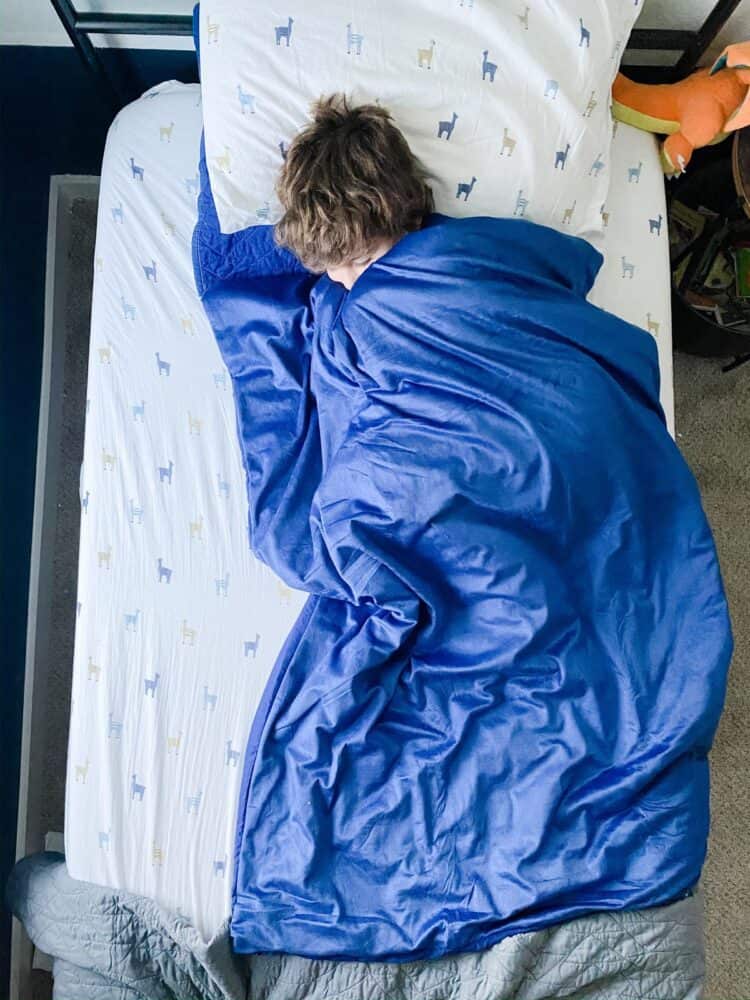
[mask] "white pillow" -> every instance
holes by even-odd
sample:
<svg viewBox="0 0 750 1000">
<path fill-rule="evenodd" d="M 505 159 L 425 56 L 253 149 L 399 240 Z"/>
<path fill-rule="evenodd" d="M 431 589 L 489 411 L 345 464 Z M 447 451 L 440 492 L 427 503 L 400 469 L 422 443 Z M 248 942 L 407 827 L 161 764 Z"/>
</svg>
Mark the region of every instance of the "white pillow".
<svg viewBox="0 0 750 1000">
<path fill-rule="evenodd" d="M 408 0 L 286 0 L 283 5 L 240 0 L 201 0 L 200 49 L 205 141 L 209 175 L 221 230 L 228 234 L 258 223 L 276 222 L 281 212 L 273 187 L 286 145 L 308 119 L 310 102 L 325 94 L 343 90 L 357 103 L 378 101 L 388 108 L 417 156 L 433 174 L 436 210 L 451 215 L 523 216 L 579 236 L 602 230 L 600 209 L 608 191 L 611 136 L 610 88 L 639 6 L 616 0 L 531 0 L 527 3 L 492 0 Z"/>
</svg>

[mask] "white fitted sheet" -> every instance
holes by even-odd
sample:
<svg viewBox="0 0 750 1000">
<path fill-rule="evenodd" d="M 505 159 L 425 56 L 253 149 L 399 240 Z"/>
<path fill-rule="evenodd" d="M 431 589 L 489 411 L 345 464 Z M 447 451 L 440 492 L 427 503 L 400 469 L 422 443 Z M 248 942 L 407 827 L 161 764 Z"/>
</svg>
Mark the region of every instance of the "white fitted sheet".
<svg viewBox="0 0 750 1000">
<path fill-rule="evenodd" d="M 288 590 L 248 550 L 244 472 L 238 444 L 230 381 L 194 288 L 190 244 L 196 214 L 197 164 L 201 125 L 199 87 L 171 82 L 160 85 L 123 110 L 111 127 L 103 160 L 96 250 L 84 457 L 81 473 L 82 511 L 72 712 L 67 781 L 65 844 L 69 871 L 76 878 L 142 893 L 193 921 L 204 938 L 210 939 L 228 917 L 235 815 L 245 743 L 267 676 L 305 596 Z M 613 185 L 604 210 L 609 213 L 603 245 L 609 259 L 595 287 L 595 301 L 645 327 L 648 314 L 656 322 L 663 377 L 662 394 L 671 424 L 671 356 L 666 223 L 652 233 L 647 219 L 665 215 L 663 185 L 653 138 L 619 125 L 613 161 Z M 641 162 L 641 174 L 628 180 L 628 167 Z M 623 273 L 622 257 L 635 268 Z"/>
</svg>

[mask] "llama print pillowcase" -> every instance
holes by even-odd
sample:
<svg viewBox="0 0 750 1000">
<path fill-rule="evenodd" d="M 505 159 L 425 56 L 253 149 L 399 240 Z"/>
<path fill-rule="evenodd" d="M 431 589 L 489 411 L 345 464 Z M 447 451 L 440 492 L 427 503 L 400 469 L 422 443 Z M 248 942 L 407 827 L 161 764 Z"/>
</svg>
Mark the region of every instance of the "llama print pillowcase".
<svg viewBox="0 0 750 1000">
<path fill-rule="evenodd" d="M 450 215 L 522 216 L 576 235 L 599 232 L 608 188 L 611 139 L 610 88 L 640 4 L 610 0 L 511 0 L 452 0 L 438 6 L 429 0 L 322 0 L 314 5 L 298 0 L 262 4 L 254 0 L 202 0 L 200 12 L 200 49 L 205 141 L 210 182 L 222 232 L 229 233 L 280 218 L 280 207 L 274 195 L 275 178 L 290 140 L 307 121 L 311 102 L 325 94 L 343 90 L 355 103 L 378 102 L 390 110 L 412 148 L 432 174 L 437 211 Z"/>
</svg>

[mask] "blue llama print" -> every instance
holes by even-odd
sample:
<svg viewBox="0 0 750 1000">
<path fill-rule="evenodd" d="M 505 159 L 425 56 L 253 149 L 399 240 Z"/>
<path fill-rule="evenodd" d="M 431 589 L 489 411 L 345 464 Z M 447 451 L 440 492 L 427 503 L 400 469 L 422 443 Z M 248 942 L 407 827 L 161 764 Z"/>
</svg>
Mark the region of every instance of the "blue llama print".
<svg viewBox="0 0 750 1000">
<path fill-rule="evenodd" d="M 193 193 L 197 194 L 199 189 L 199 177 L 197 173 L 194 178 L 186 178 L 184 181 L 185 186 L 188 194 Z"/>
<path fill-rule="evenodd" d="M 230 492 L 230 486 L 229 482 L 223 479 L 221 473 L 217 473 L 218 487 L 219 496 L 223 496 L 228 499 Z"/>
<path fill-rule="evenodd" d="M 587 48 L 590 47 L 590 31 L 585 26 L 581 18 L 579 17 L 580 34 L 579 41 L 579 48 L 585 44 Z"/>
<path fill-rule="evenodd" d="M 218 697 L 216 693 L 210 692 L 207 686 L 203 686 L 203 710 L 209 710 L 213 712 L 216 707 Z"/>
<path fill-rule="evenodd" d="M 483 50 L 482 71 L 482 80 L 485 80 L 488 75 L 490 82 L 494 82 L 497 66 L 495 63 L 488 61 L 488 50 Z"/>
<path fill-rule="evenodd" d="M 135 320 L 136 311 L 134 305 L 126 301 L 123 295 L 120 295 L 124 318 L 133 321 Z"/>
<path fill-rule="evenodd" d="M 125 613 L 124 615 L 125 627 L 126 631 L 137 631 L 138 622 L 141 611 L 138 609 L 133 613 Z"/>
<path fill-rule="evenodd" d="M 594 162 L 593 162 L 589 171 L 589 175 L 593 175 L 598 176 L 599 172 L 604 168 L 605 164 L 601 158 L 602 154 L 600 152 Z"/>
<path fill-rule="evenodd" d="M 227 855 L 225 854 L 222 860 L 213 860 L 213 871 L 214 877 L 220 877 L 224 878 L 226 874 Z"/>
<path fill-rule="evenodd" d="M 518 193 L 516 196 L 516 206 L 513 210 L 513 215 L 523 215 L 526 210 L 529 206 L 529 199 L 523 197 L 523 188 L 519 188 Z"/>
<path fill-rule="evenodd" d="M 144 679 L 144 696 L 149 696 L 153 699 L 155 698 L 160 678 L 160 674 L 156 672 L 153 677 L 148 677 Z"/>
<path fill-rule="evenodd" d="M 81 500 L 81 508 L 84 514 L 88 513 L 89 502 L 90 496 L 90 492 L 87 490 Z"/>
<path fill-rule="evenodd" d="M 231 739 L 226 742 L 225 766 L 232 766 L 236 768 L 240 760 L 241 754 L 239 750 L 233 749 Z"/>
<path fill-rule="evenodd" d="M 146 790 L 145 785 L 138 783 L 136 773 L 133 773 L 131 780 L 131 800 L 135 800 L 136 796 L 141 803 L 143 801 L 145 790 Z"/>
<path fill-rule="evenodd" d="M 456 198 L 458 199 L 462 194 L 466 202 L 472 191 L 477 179 L 474 175 L 472 177 L 470 182 L 460 182 L 457 186 Z"/>
<path fill-rule="evenodd" d="M 221 388 L 226 389 L 226 372 L 223 371 L 219 372 L 213 372 L 213 378 L 214 384 L 217 388 Z"/>
<path fill-rule="evenodd" d="M 565 149 L 556 151 L 554 164 L 555 170 L 559 166 L 563 170 L 564 170 L 570 148 L 570 143 L 567 143 Z"/>
<path fill-rule="evenodd" d="M 255 113 L 255 96 L 243 91 L 242 87 L 239 83 L 237 86 L 238 98 L 243 116 L 248 108 L 252 115 Z"/>
<path fill-rule="evenodd" d="M 139 404 L 133 404 L 131 408 L 132 410 L 133 420 L 136 421 L 140 418 L 141 422 L 144 422 L 145 414 L 145 401 L 142 400 Z"/>
<path fill-rule="evenodd" d="M 166 482 L 171 485 L 174 465 L 173 461 L 170 459 L 167 466 L 158 467 L 159 479 L 160 482 Z"/>
<path fill-rule="evenodd" d="M 258 221 L 264 221 L 268 220 L 270 213 L 270 206 L 268 201 L 265 201 L 261 207 L 257 208 L 255 214 Z"/>
<path fill-rule="evenodd" d="M 171 367 L 171 363 L 165 361 L 161 359 L 159 352 L 155 352 L 155 356 L 157 361 L 158 371 L 159 376 L 164 375 L 168 377 L 170 375 Z"/>
<path fill-rule="evenodd" d="M 137 506 L 132 498 L 129 499 L 129 520 L 131 524 L 137 523 L 143 525 L 143 515 L 144 511 L 142 506 Z"/>
<path fill-rule="evenodd" d="M 108 718 L 108 738 L 113 739 L 120 740 L 123 727 L 122 721 L 115 721 L 112 711 L 110 712 Z"/>
<path fill-rule="evenodd" d="M 99 849 L 109 851 L 110 847 L 111 835 L 111 828 L 107 831 L 98 831 L 98 839 Z"/>
<path fill-rule="evenodd" d="M 152 280 L 155 284 L 157 281 L 157 274 L 156 263 L 152 258 L 151 265 L 142 265 L 143 270 L 147 280 Z"/>
<path fill-rule="evenodd" d="M 276 45 L 280 46 L 282 38 L 286 41 L 286 46 L 289 47 L 292 33 L 292 26 L 294 22 L 292 17 L 288 17 L 287 24 L 274 27 Z"/>
<path fill-rule="evenodd" d="M 230 575 L 227 570 L 223 578 L 215 578 L 215 584 L 216 596 L 221 596 L 228 597 L 228 590 Z"/>
<path fill-rule="evenodd" d="M 132 155 L 129 160 L 133 179 L 139 179 L 142 183 L 144 180 L 144 168 L 136 164 Z"/>
<path fill-rule="evenodd" d="M 662 218 L 662 214 L 660 213 L 657 218 L 649 218 L 648 222 L 649 224 L 649 233 L 657 235 L 657 236 L 661 234 Z"/>
<path fill-rule="evenodd" d="M 635 266 L 633 263 L 628 261 L 625 256 L 621 256 L 622 270 L 622 278 L 625 278 L 627 275 L 631 280 L 634 276 Z"/>
<path fill-rule="evenodd" d="M 111 212 L 113 221 L 117 222 L 119 221 L 122 225 L 124 222 L 124 218 L 123 207 L 121 202 L 119 202 L 118 205 L 111 208 Z"/>
<path fill-rule="evenodd" d="M 347 23 L 347 54 L 352 54 L 352 48 L 357 56 L 361 55 L 363 36 L 362 34 L 353 32 L 351 23 Z"/>
<path fill-rule="evenodd" d="M 245 640 L 243 644 L 244 652 L 244 656 L 247 658 L 252 651 L 253 658 L 255 658 L 257 654 L 260 634 L 256 632 L 255 640 Z"/>
<path fill-rule="evenodd" d="M 199 790 L 196 794 L 190 795 L 185 797 L 186 808 L 188 815 L 192 814 L 197 815 L 201 804 L 202 796 L 202 790 Z"/>
<path fill-rule="evenodd" d="M 554 100 L 558 94 L 559 84 L 557 80 L 552 79 L 548 79 L 545 84 L 544 93 L 544 97 L 546 98 L 550 96 Z"/>
<path fill-rule="evenodd" d="M 636 167 L 628 167 L 628 183 L 634 182 L 639 183 L 640 179 L 642 166 L 642 162 L 640 160 Z"/>
<path fill-rule="evenodd" d="M 168 584 L 170 583 L 173 570 L 165 566 L 161 557 L 157 558 L 158 582 L 161 583 L 163 579 Z"/>
<path fill-rule="evenodd" d="M 441 138 L 445 135 L 446 140 L 450 140 L 452 134 L 458 117 L 457 113 L 454 111 L 450 120 L 441 120 L 438 124 L 437 138 Z"/>
</svg>

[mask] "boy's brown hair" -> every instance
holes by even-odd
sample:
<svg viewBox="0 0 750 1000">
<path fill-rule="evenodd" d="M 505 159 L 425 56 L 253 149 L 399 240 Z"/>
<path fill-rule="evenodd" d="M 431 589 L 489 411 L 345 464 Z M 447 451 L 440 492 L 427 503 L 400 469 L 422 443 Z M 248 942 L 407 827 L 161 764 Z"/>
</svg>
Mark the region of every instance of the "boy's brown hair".
<svg viewBox="0 0 750 1000">
<path fill-rule="evenodd" d="M 285 213 L 274 229 L 277 242 L 293 251 L 307 268 L 317 273 L 366 255 L 382 238 L 397 239 L 409 231 L 419 229 L 425 216 L 434 210 L 433 193 L 426 181 L 427 173 L 384 108 L 373 104 L 351 107 L 344 95 L 334 94 L 313 104 L 311 122 L 291 141 L 277 183 L 277 193 Z"/>
</svg>

